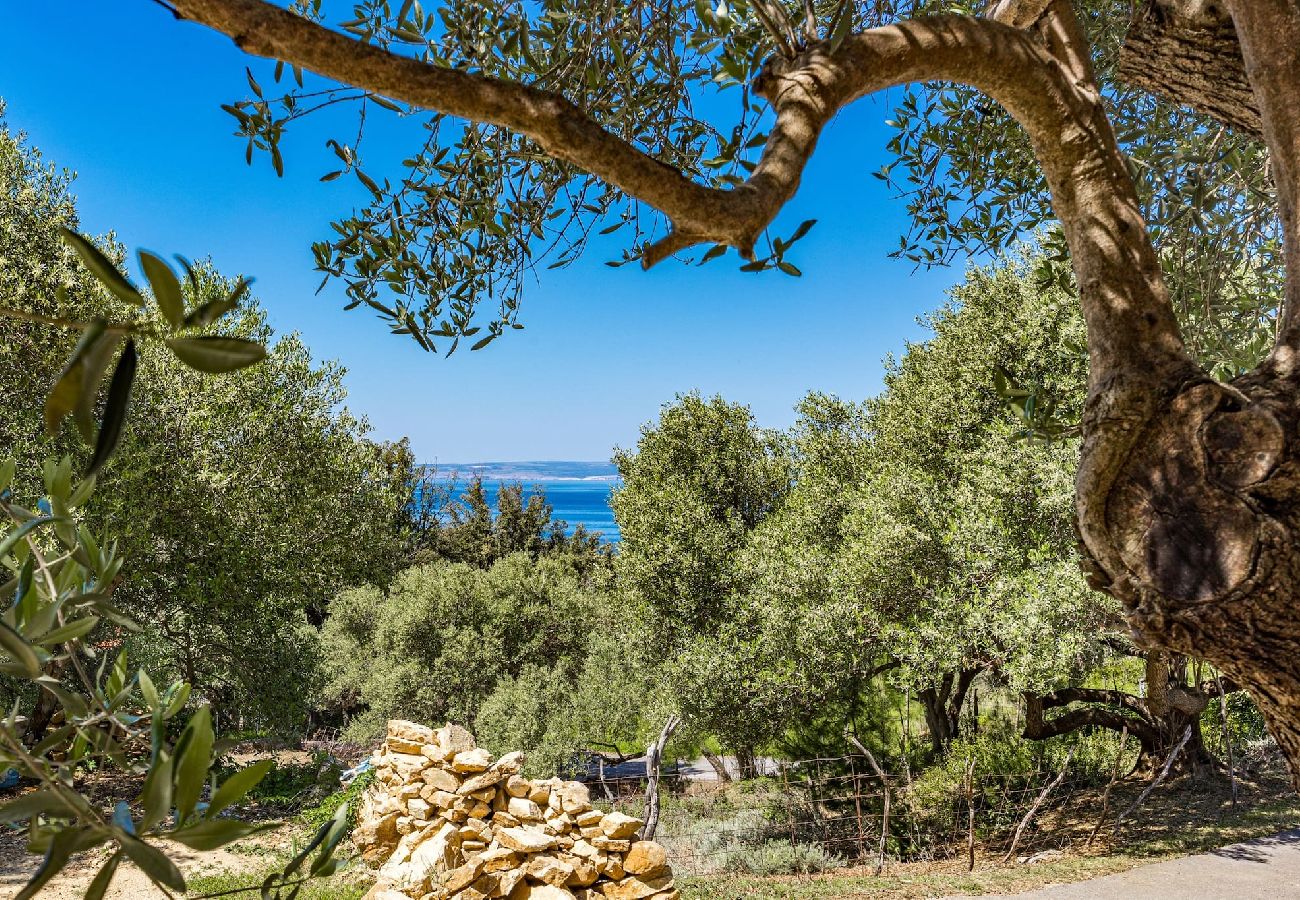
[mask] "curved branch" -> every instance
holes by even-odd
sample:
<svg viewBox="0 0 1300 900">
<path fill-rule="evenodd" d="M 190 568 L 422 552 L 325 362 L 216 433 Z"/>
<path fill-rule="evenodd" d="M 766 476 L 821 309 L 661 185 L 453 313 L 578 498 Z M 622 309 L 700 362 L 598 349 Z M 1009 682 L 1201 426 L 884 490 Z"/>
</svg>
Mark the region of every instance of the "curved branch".
<svg viewBox="0 0 1300 900">
<path fill-rule="evenodd" d="M 729 191 L 699 185 L 608 131 L 564 97 L 523 84 L 426 64 L 338 34 L 262 0 L 172 0 L 180 15 L 226 34 L 247 52 L 288 61 L 317 73 L 418 107 L 520 131 L 551 155 L 579 167 L 666 214 L 674 229 L 665 243 L 646 252 L 648 264 L 700 241 L 727 244 L 748 257 L 759 235 L 794 194 L 823 127 L 838 110 L 861 96 L 906 83 L 935 80 L 961 83 L 983 91 L 1006 108 L 1027 131 L 1047 175 L 1057 215 L 1065 228 L 1084 300 L 1096 378 L 1120 369 L 1141 373 L 1183 356 L 1182 344 L 1131 181 L 1097 93 L 1031 33 L 995 21 L 954 15 L 917 18 L 850 36 L 833 49 L 825 43 L 813 45 L 793 59 L 772 58 L 753 88 L 773 105 L 776 121 L 757 167 L 747 182 Z"/>
<path fill-rule="evenodd" d="M 1300 365 L 1294 354 L 1300 352 L 1300 101 L 1296 92 L 1300 81 L 1300 9 L 1293 0 L 1230 0 L 1227 4 L 1240 44 L 1249 82 L 1260 109 L 1263 134 L 1270 154 L 1284 234 L 1284 251 L 1288 279 L 1275 359 L 1291 375 Z"/>
<path fill-rule="evenodd" d="M 1047 174 L 1057 211 L 1068 236 L 1092 329 L 1096 355 L 1110 367 L 1124 363 L 1140 369 L 1153 354 L 1181 355 L 1182 347 L 1132 184 L 1094 87 L 1081 86 L 1036 37 L 1003 23 L 964 16 L 923 17 L 850 36 L 835 49 L 817 43 L 792 60 L 772 59 L 753 88 L 772 104 L 777 120 L 752 177 L 733 191 L 699 185 L 615 135 L 561 96 L 519 83 L 431 65 L 349 38 L 261 0 L 172 0 L 179 15 L 228 35 L 245 51 L 292 62 L 317 73 L 418 107 L 520 131 L 557 159 L 568 161 L 664 213 L 672 222 L 671 250 L 706 241 L 737 247 L 744 255 L 796 190 L 820 132 L 838 110 L 862 96 L 914 81 L 947 81 L 978 88 L 1003 105 L 1026 128 Z"/>
<path fill-rule="evenodd" d="M 1128 709 L 1144 717 L 1149 717 L 1149 710 L 1144 700 L 1132 694 L 1116 690 L 1081 688 L 1067 688 L 1042 695 L 1039 699 L 1044 709 L 1055 708 L 1077 702 L 1104 704 Z"/>
<path fill-rule="evenodd" d="M 1104 709 L 1096 706 L 1074 709 L 1051 719 L 1044 718 L 1045 697 L 1026 693 L 1024 738 L 1032 740 L 1040 740 L 1071 733 L 1087 726 L 1100 727 L 1115 731 L 1131 733 L 1146 745 L 1155 743 L 1159 736 L 1156 727 L 1143 716 L 1128 716 L 1116 710 Z"/>
</svg>

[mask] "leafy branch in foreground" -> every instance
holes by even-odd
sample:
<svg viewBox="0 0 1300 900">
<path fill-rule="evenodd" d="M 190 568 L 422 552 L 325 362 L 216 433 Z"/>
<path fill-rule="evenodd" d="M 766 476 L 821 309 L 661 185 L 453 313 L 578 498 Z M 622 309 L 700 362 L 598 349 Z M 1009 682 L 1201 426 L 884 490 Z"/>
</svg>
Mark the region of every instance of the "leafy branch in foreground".
<svg viewBox="0 0 1300 900">
<path fill-rule="evenodd" d="M 263 360 L 266 350 L 255 341 L 207 334 L 206 330 L 238 305 L 249 284 L 241 280 L 228 296 L 188 308 L 180 279 L 161 258 L 142 251 L 140 261 L 164 325 L 144 315 L 124 322 L 80 321 L 41 317 L 42 323 L 82 332 L 44 402 L 46 432 L 53 436 L 70 415 L 93 450 L 83 474 L 75 478 L 72 458 L 47 459 L 43 468 L 44 494 L 29 508 L 18 504 L 10 489 L 18 472 L 15 461 L 0 463 L 0 589 L 11 600 L 0 616 L 0 674 L 25 685 L 36 698 L 30 715 L 20 714 L 21 700 L 0 723 L 0 764 L 37 786 L 0 807 L 0 826 L 27 831 L 28 849 L 45 859 L 15 900 L 33 897 L 78 853 L 108 844 L 111 852 L 86 890 L 86 898 L 102 898 L 123 859 L 133 862 L 167 896 L 187 890 L 183 873 L 155 841 L 165 839 L 204 852 L 256 833 L 265 826 L 221 816 L 265 777 L 271 761 L 255 764 L 218 783 L 212 768 L 221 746 L 214 733 L 209 705 L 200 703 L 182 727 L 179 720 L 190 699 L 190 686 L 180 681 L 160 690 L 143 668 L 131 675 L 125 650 L 113 654 L 136 624 L 111 602 L 123 563 L 113 539 L 95 533 L 80 512 L 96 489 L 96 473 L 114 454 L 126 423 L 137 367 L 136 340 L 160 340 L 186 366 L 209 374 L 235 371 Z M 346 829 L 346 806 L 283 871 L 250 888 L 266 898 L 292 897 L 304 879 L 332 874 L 338 865 L 332 854 Z M 107 291 L 143 309 L 149 301 L 92 242 L 65 228 L 63 237 Z M 106 766 L 144 779 L 137 798 L 105 809 L 76 785 L 78 775 Z M 116 355 L 105 398 L 99 403 L 100 387 Z M 36 322 L 22 311 L 0 309 L 0 314 Z M 187 277 L 194 288 L 194 271 L 185 263 Z M 304 874 L 295 877 L 315 852 Z"/>
</svg>

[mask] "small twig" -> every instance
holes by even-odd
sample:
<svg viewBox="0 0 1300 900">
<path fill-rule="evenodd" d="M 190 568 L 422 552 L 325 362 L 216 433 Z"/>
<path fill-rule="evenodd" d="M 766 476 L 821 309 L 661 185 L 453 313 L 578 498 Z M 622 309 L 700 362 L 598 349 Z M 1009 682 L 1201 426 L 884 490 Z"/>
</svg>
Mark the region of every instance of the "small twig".
<svg viewBox="0 0 1300 900">
<path fill-rule="evenodd" d="M 799 43 L 793 23 L 789 15 L 781 5 L 771 0 L 755 0 L 751 8 L 762 15 L 770 25 L 773 37 L 782 49 L 785 56 L 792 59 L 797 56 Z"/>
<path fill-rule="evenodd" d="M 1173 764 L 1190 738 L 1192 731 L 1193 725 L 1189 725 L 1185 731 L 1182 738 L 1168 757 L 1158 775 L 1129 807 L 1116 819 L 1115 828 L 1119 826 L 1123 820 L 1133 813 L 1165 779 L 1172 769 Z"/>
<path fill-rule="evenodd" d="M 845 736 L 850 743 L 863 754 L 881 782 L 883 797 L 883 807 L 881 831 L 879 842 L 877 863 L 874 875 L 878 876 L 883 872 L 885 864 L 889 821 L 891 806 L 891 795 L 886 775 L 879 765 L 871 752 L 851 733 L 846 731 Z"/>
<path fill-rule="evenodd" d="M 1120 744 L 1116 757 L 1111 778 L 1103 792 L 1100 815 L 1093 829 L 1084 845 L 1085 850 L 1090 847 L 1103 825 L 1106 819 L 1111 791 L 1118 780 L 1127 741 L 1129 734 L 1127 724 L 1122 728 Z"/>
<path fill-rule="evenodd" d="M 787 59 L 792 59 L 796 54 L 795 46 L 787 37 L 785 33 L 771 13 L 761 0 L 757 0 L 751 7 L 765 31 L 771 36 L 780 54 Z"/>
<path fill-rule="evenodd" d="M 1234 810 L 1238 799 L 1238 787 L 1235 775 L 1235 767 L 1233 747 L 1229 730 L 1229 724 L 1227 715 L 1226 698 L 1221 675 L 1216 675 L 1215 680 L 1219 695 L 1221 727 L 1227 754 L 1231 791 L 1231 803 Z"/>
<path fill-rule="evenodd" d="M 813 0 L 803 0 L 804 16 L 804 28 L 805 36 L 810 45 L 817 42 L 819 38 L 816 13 L 814 6 Z"/>
<path fill-rule="evenodd" d="M 1054 779 L 1045 786 L 1023 818 L 1015 830 L 1009 847 L 1001 862 L 1005 864 L 1013 858 L 1016 849 L 1024 831 L 1048 796 L 1063 780 L 1074 755 L 1074 749 L 1071 748 L 1060 770 Z"/>
</svg>

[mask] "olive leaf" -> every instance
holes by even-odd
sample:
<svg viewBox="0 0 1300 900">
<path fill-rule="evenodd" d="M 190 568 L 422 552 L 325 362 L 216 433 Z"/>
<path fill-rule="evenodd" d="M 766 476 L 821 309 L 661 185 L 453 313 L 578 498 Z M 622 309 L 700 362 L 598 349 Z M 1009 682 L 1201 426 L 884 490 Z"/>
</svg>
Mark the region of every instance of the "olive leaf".
<svg viewBox="0 0 1300 900">
<path fill-rule="evenodd" d="M 143 306 L 144 299 L 137 290 L 105 255 L 86 238 L 66 227 L 60 226 L 60 232 L 63 238 L 77 253 L 88 270 L 111 291 L 126 301 Z"/>
<path fill-rule="evenodd" d="M 261 344 L 247 339 L 210 336 L 168 338 L 165 343 L 179 359 L 191 368 L 208 373 L 216 374 L 234 371 L 247 367 L 266 358 L 266 350 Z"/>
</svg>

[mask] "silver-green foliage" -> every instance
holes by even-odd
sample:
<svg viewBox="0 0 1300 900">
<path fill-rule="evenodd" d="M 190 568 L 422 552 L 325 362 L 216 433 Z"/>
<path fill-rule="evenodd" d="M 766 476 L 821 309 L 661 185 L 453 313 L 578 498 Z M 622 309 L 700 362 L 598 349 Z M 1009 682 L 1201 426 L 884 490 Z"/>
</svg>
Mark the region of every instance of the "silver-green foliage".
<svg viewBox="0 0 1300 900">
<path fill-rule="evenodd" d="M 381 733 L 388 718 L 406 718 L 429 722 L 452 720 L 474 726 L 482 704 L 504 679 L 534 685 L 551 675 L 579 669 L 605 597 L 580 575 L 580 562 L 564 555 L 533 558 L 518 552 L 484 570 L 462 563 L 438 562 L 400 572 L 386 592 L 371 586 L 342 592 L 333 602 L 321 635 L 325 675 L 324 698 L 355 714 L 349 731 L 360 739 Z"/>
<path fill-rule="evenodd" d="M 298 335 L 275 336 L 244 281 L 224 278 L 205 263 L 194 264 L 178 279 L 156 255 L 141 253 L 139 259 L 156 301 L 140 307 L 138 291 L 118 276 L 116 294 L 91 273 L 60 230 L 78 228 L 68 179 L 0 125 L 0 307 L 24 317 L 6 317 L 0 349 L 0 395 L 16 399 L 0 408 L 0 441 L 18 463 L 14 489 L 19 495 L 41 490 L 41 459 L 67 454 L 80 466 L 95 452 L 69 427 L 45 437 L 47 418 L 72 407 L 82 427 L 99 411 L 87 373 L 112 363 L 111 351 L 130 337 L 151 334 L 172 340 L 135 340 L 130 419 L 119 431 L 116 457 L 98 473 L 100 488 L 85 502 L 84 517 L 96 528 L 111 526 L 124 560 L 116 601 L 145 627 L 129 639 L 131 654 L 159 677 L 182 677 L 213 702 L 218 721 L 237 712 L 247 727 L 283 728 L 301 722 L 308 697 L 315 642 L 308 621 L 319 622 L 329 597 L 346 584 L 385 581 L 398 565 L 408 466 L 395 450 L 371 442 L 366 421 L 348 412 L 341 366 L 315 361 Z M 215 375 L 177 364 L 176 347 L 193 362 L 196 348 L 214 350 L 213 365 L 228 365 L 237 353 L 265 355 L 262 364 Z M 48 323 L 104 322 L 78 363 L 58 379 L 82 332 Z M 123 248 L 105 239 L 99 255 L 82 248 L 102 270 L 125 263 Z M 55 401 L 42 407 L 41 399 L 58 378 Z M 130 321 L 132 336 L 118 329 Z"/>
<path fill-rule="evenodd" d="M 0 764 L 36 786 L 0 806 L 0 824 L 26 828 L 28 848 L 45 860 L 16 897 L 30 898 L 62 871 L 74 853 L 106 845 L 112 850 L 85 892 L 90 899 L 104 896 L 121 861 L 130 860 L 164 891 L 185 891 L 185 878 L 158 841 L 163 838 L 198 850 L 210 850 L 258 831 L 258 826 L 223 815 L 265 776 L 269 762 L 236 772 L 219 782 L 212 769 L 221 747 L 214 733 L 210 705 L 190 702 L 192 686 L 179 680 L 160 688 L 143 668 L 131 672 L 122 644 L 141 629 L 115 595 L 132 561 L 115 534 L 148 500 L 148 493 L 112 497 L 124 488 L 106 465 L 121 445 L 142 381 L 163 380 L 180 365 L 210 374 L 249 367 L 266 356 L 263 344 L 246 335 L 214 332 L 212 327 L 236 308 L 248 284 L 242 281 L 205 298 L 197 286 L 203 274 L 186 263 L 183 277 L 152 253 L 139 256 L 150 290 L 137 289 L 103 250 L 78 233 L 67 177 L 42 162 L 37 154 L 0 129 L 0 314 L 7 323 L 0 364 L 9 403 L 0 425 L 12 456 L 0 464 L 0 674 L 14 707 L 0 723 Z M 298 882 L 334 871 L 333 851 L 344 832 L 345 809 L 286 867 L 253 889 L 275 899 L 293 893 Z M 138 797 L 105 810 L 78 787 L 85 770 L 107 768 L 143 778 Z M 168 465 L 150 472 L 155 493 L 176 482 Z M 117 517 L 91 513 L 98 503 L 122 511 Z M 85 446 L 62 424 L 71 417 Z M 141 367 L 141 358 L 167 360 Z"/>
<path fill-rule="evenodd" d="M 219 815 L 251 790 L 270 768 L 266 762 L 235 773 L 219 784 L 211 774 L 217 747 L 208 704 L 200 704 L 178 732 L 168 724 L 185 710 L 191 687 L 179 681 L 161 691 L 143 669 L 131 675 L 125 652 L 107 652 L 138 626 L 114 604 L 113 592 L 123 563 L 114 541 L 87 526 L 82 510 L 96 489 L 96 474 L 116 451 L 128 413 L 137 364 L 135 342 L 160 341 L 184 364 L 205 371 L 227 371 L 256 363 L 265 355 L 261 345 L 243 338 L 189 336 L 189 328 L 203 328 L 234 307 L 237 296 L 220 301 L 205 322 L 205 307 L 185 308 L 175 272 L 158 259 L 144 267 L 166 326 L 131 313 L 115 321 L 56 319 L 43 323 L 79 331 L 81 336 L 45 399 L 46 429 L 53 434 L 70 415 L 94 450 L 81 477 L 74 477 L 71 458 L 47 459 L 43 466 L 44 496 L 19 502 L 11 489 L 19 467 L 13 459 L 0 464 L 0 511 L 7 526 L 0 538 L 0 563 L 8 576 L 0 591 L 13 599 L 0 617 L 0 673 L 33 686 L 39 698 L 30 716 L 22 715 L 18 703 L 0 724 L 0 764 L 39 786 L 0 807 L 0 822 L 27 823 L 28 850 L 44 855 L 43 863 L 16 897 L 31 898 L 64 868 L 73 854 L 107 844 L 113 850 L 85 892 L 87 897 L 102 898 L 122 860 L 130 860 L 161 888 L 184 892 L 185 876 L 156 842 L 163 837 L 197 850 L 210 850 L 253 833 L 259 826 Z M 344 832 L 346 810 L 341 812 L 286 869 L 265 881 L 262 895 L 280 897 L 282 887 L 335 870 L 333 851 Z M 108 767 L 145 776 L 134 805 L 121 801 L 110 811 L 99 807 L 77 788 L 77 776 L 85 767 Z M 133 305 L 144 306 L 146 299 L 91 242 L 67 228 L 62 236 L 102 286 Z M 113 369 L 98 424 L 93 419 L 100 382 L 109 368 Z"/>
</svg>

